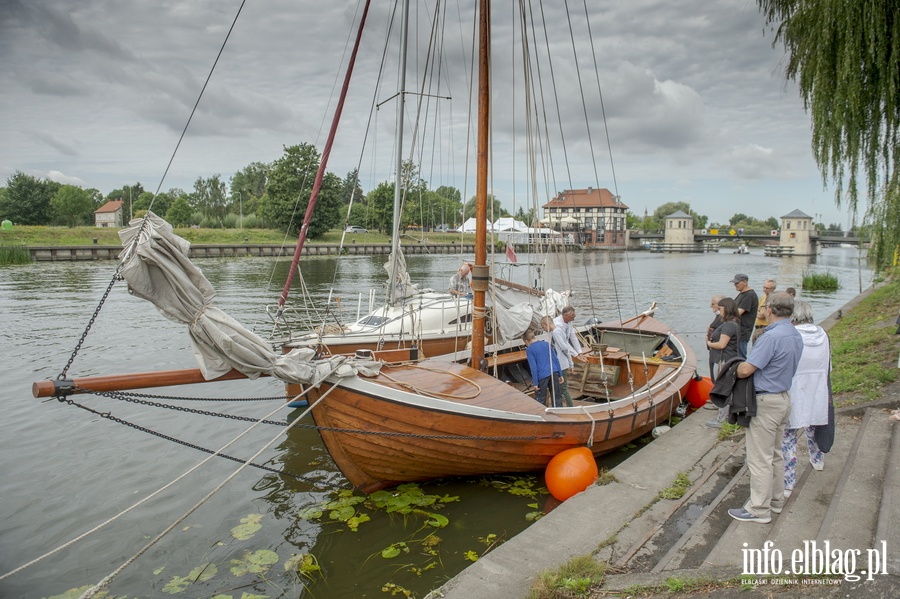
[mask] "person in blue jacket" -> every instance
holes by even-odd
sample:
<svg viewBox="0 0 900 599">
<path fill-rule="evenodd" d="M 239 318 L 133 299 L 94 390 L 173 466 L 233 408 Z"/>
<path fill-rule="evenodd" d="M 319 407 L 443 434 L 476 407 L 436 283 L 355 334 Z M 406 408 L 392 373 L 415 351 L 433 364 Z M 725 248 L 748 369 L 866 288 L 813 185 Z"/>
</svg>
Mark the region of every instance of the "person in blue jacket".
<svg viewBox="0 0 900 599">
<path fill-rule="evenodd" d="M 562 407 L 561 385 L 563 381 L 560 364 L 555 351 L 547 341 L 541 340 L 535 340 L 535 331 L 528 329 L 523 336 L 523 341 L 526 346 L 526 354 L 533 383 L 536 389 L 535 394 L 535 400 L 549 407 Z M 548 396 L 553 399 L 548 401 Z"/>
</svg>

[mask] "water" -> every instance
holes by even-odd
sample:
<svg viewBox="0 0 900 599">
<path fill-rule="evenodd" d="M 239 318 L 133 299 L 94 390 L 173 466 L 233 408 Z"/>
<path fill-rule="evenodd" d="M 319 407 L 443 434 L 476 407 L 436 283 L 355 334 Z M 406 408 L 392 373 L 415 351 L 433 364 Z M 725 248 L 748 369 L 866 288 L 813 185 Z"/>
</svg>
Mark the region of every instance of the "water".
<svg viewBox="0 0 900 599">
<path fill-rule="evenodd" d="M 226 452 L 247 458 L 271 438 L 277 441 L 255 461 L 307 477 L 299 479 L 248 468 L 113 581 L 112 592 L 132 596 L 167 595 L 162 588 L 206 563 L 216 564 L 216 576 L 187 587 L 178 597 L 255 594 L 279 597 L 313 596 L 318 597 L 383 597 L 382 584 L 396 584 L 421 596 L 470 564 L 471 559 L 529 526 L 529 514 L 553 507 L 547 496 L 510 486 L 517 476 L 421 485 L 426 494 L 460 499 L 421 511 L 440 513 L 450 521 L 446 528 L 428 527 L 429 516 L 389 514 L 364 504 L 353 507 L 370 518 L 355 532 L 327 516 L 312 522 L 299 517 L 304 510 L 334 496 L 331 491 L 346 487 L 315 432 L 266 426 L 254 431 Z M 53 400 L 32 399 L 30 384 L 56 376 L 66 363 L 112 275 L 112 262 L 35 264 L 0 268 L 0 304 L 4 317 L 0 371 L 4 416 L 0 425 L 0 451 L 3 455 L 0 512 L 0 570 L 4 573 L 81 534 L 159 488 L 199 462 L 205 455 Z M 828 271 L 837 276 L 842 286 L 838 292 L 799 295 L 812 303 L 818 321 L 836 310 L 871 282 L 871 272 L 859 269 L 856 249 L 830 248 L 814 259 L 775 259 L 756 254 L 578 254 L 565 257 L 519 256 L 520 262 L 541 262 L 546 284 L 556 289 L 572 288 L 579 319 L 593 313 L 604 319 L 626 317 L 658 301 L 657 317 L 678 329 L 697 353 L 701 371 L 705 368 L 704 332 L 712 316 L 707 302 L 714 293 L 735 294 L 729 279 L 737 272 L 747 273 L 757 291 L 765 278 L 776 278 L 779 288 L 798 287 L 804 270 Z M 0 583 L 0 597 L 46 597 L 100 581 L 234 471 L 235 463 L 217 459 L 154 499 L 77 544 Z M 185 328 L 164 319 L 146 303 L 130 296 L 122 283 L 114 286 L 69 372 L 76 376 L 194 367 Z M 199 262 L 218 292 L 217 305 L 263 334 L 269 326 L 261 306 L 276 299 L 288 262 L 252 258 Z M 80 395 L 80 403 L 204 447 L 216 448 L 245 428 L 241 423 Z M 355 312 L 359 293 L 381 282 L 383 257 L 354 256 L 341 259 L 321 257 L 304 261 L 303 272 L 310 297 L 321 301 L 336 276 L 344 308 Z M 283 391 L 277 381 L 263 380 L 156 390 L 152 393 L 214 398 L 278 395 Z M 414 281 L 442 290 L 460 260 L 452 256 L 410 256 L 407 263 Z M 277 408 L 279 402 L 227 403 L 212 401 L 189 407 L 257 417 Z M 282 563 L 295 554 L 312 554 L 322 571 L 307 578 L 286 573 Z M 264 573 L 241 573 L 241 560 L 259 550 L 275 551 L 279 561 Z M 235 539 L 230 531 L 252 514 L 261 514 L 259 530 L 248 539 Z M 505 277 L 525 282 L 537 277 L 535 268 L 506 268 Z M 568 261 L 568 281 L 552 274 L 563 260 Z M 272 418 L 284 421 L 300 413 L 281 411 Z M 394 545 L 399 556 L 386 559 L 381 552 Z M 540 479 L 525 479 L 538 488 Z"/>
</svg>

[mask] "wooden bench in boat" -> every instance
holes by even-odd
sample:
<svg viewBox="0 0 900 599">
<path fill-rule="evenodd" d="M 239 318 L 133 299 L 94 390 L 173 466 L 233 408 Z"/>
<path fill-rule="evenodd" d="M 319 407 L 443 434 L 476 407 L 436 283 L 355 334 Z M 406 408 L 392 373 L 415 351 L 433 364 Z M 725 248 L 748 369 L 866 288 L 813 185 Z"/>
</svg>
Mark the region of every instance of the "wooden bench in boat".
<svg viewBox="0 0 900 599">
<path fill-rule="evenodd" d="M 502 354 L 492 355 L 487 358 L 489 367 L 501 366 L 527 360 L 526 354 L 526 350 L 520 350 Z"/>
</svg>

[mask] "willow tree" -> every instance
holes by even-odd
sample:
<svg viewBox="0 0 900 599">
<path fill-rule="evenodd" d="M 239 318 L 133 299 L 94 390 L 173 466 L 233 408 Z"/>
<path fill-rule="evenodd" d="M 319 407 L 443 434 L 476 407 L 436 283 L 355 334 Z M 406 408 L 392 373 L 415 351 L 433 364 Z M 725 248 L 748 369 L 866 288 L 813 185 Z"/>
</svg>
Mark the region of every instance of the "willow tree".
<svg viewBox="0 0 900 599">
<path fill-rule="evenodd" d="M 900 124 L 900 0 L 758 0 L 759 7 L 776 32 L 775 44 L 781 40 L 787 51 L 786 77 L 798 82 L 801 96 L 812 121 L 812 150 L 824 180 L 833 179 L 837 206 L 845 203 L 856 214 L 861 188 L 868 199 L 868 217 L 872 224 L 873 236 L 872 257 L 877 268 L 889 265 L 900 245 L 900 155 L 897 147 Z"/>
</svg>

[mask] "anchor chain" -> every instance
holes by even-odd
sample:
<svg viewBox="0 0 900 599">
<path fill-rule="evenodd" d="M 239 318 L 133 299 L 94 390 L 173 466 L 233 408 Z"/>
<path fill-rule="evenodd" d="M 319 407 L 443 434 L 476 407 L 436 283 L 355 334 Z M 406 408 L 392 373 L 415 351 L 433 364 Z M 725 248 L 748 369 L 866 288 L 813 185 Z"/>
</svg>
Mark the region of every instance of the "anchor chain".
<svg viewBox="0 0 900 599">
<path fill-rule="evenodd" d="M 65 366 L 57 377 L 58 381 L 66 378 L 67 373 L 74 361 L 89 332 L 98 316 L 100 311 L 108 297 L 115 283 L 123 279 L 120 274 L 121 263 L 116 269 L 103 295 L 100 300 L 74 349 Z"/>
<path fill-rule="evenodd" d="M 384 431 L 372 431 L 322 426 L 298 423 L 295 428 L 350 434 L 441 440 L 476 440 L 480 441 L 541 440 L 557 438 L 562 434 L 546 435 L 510 436 L 437 435 Z M 122 393 L 116 392 L 97 392 L 84 389 L 84 391 L 97 395 L 153 407 L 159 407 L 182 412 L 242 421 L 257 422 L 279 426 L 286 427 L 287 423 L 281 421 L 259 420 L 255 418 L 195 409 L 163 403 L 147 401 L 129 397 Z M 102 417 L 117 421 L 118 419 L 92 409 L 64 397 L 57 397 L 58 401 L 81 407 Z M 129 426 L 138 426 L 129 423 Z"/>
<path fill-rule="evenodd" d="M 147 428 L 114 416 L 109 412 L 100 412 L 70 399 L 58 398 L 60 402 L 75 406 L 109 420 L 152 435 L 162 439 L 174 442 L 180 445 L 210 454 L 216 454 L 220 457 L 242 464 L 246 463 L 250 466 L 276 474 L 282 474 L 298 480 L 313 484 L 320 485 L 321 482 L 306 476 L 251 462 L 226 454 L 215 451 Z M 285 423 L 280 423 L 285 427 Z M 272 421 L 263 421 L 269 423 Z"/>
</svg>

